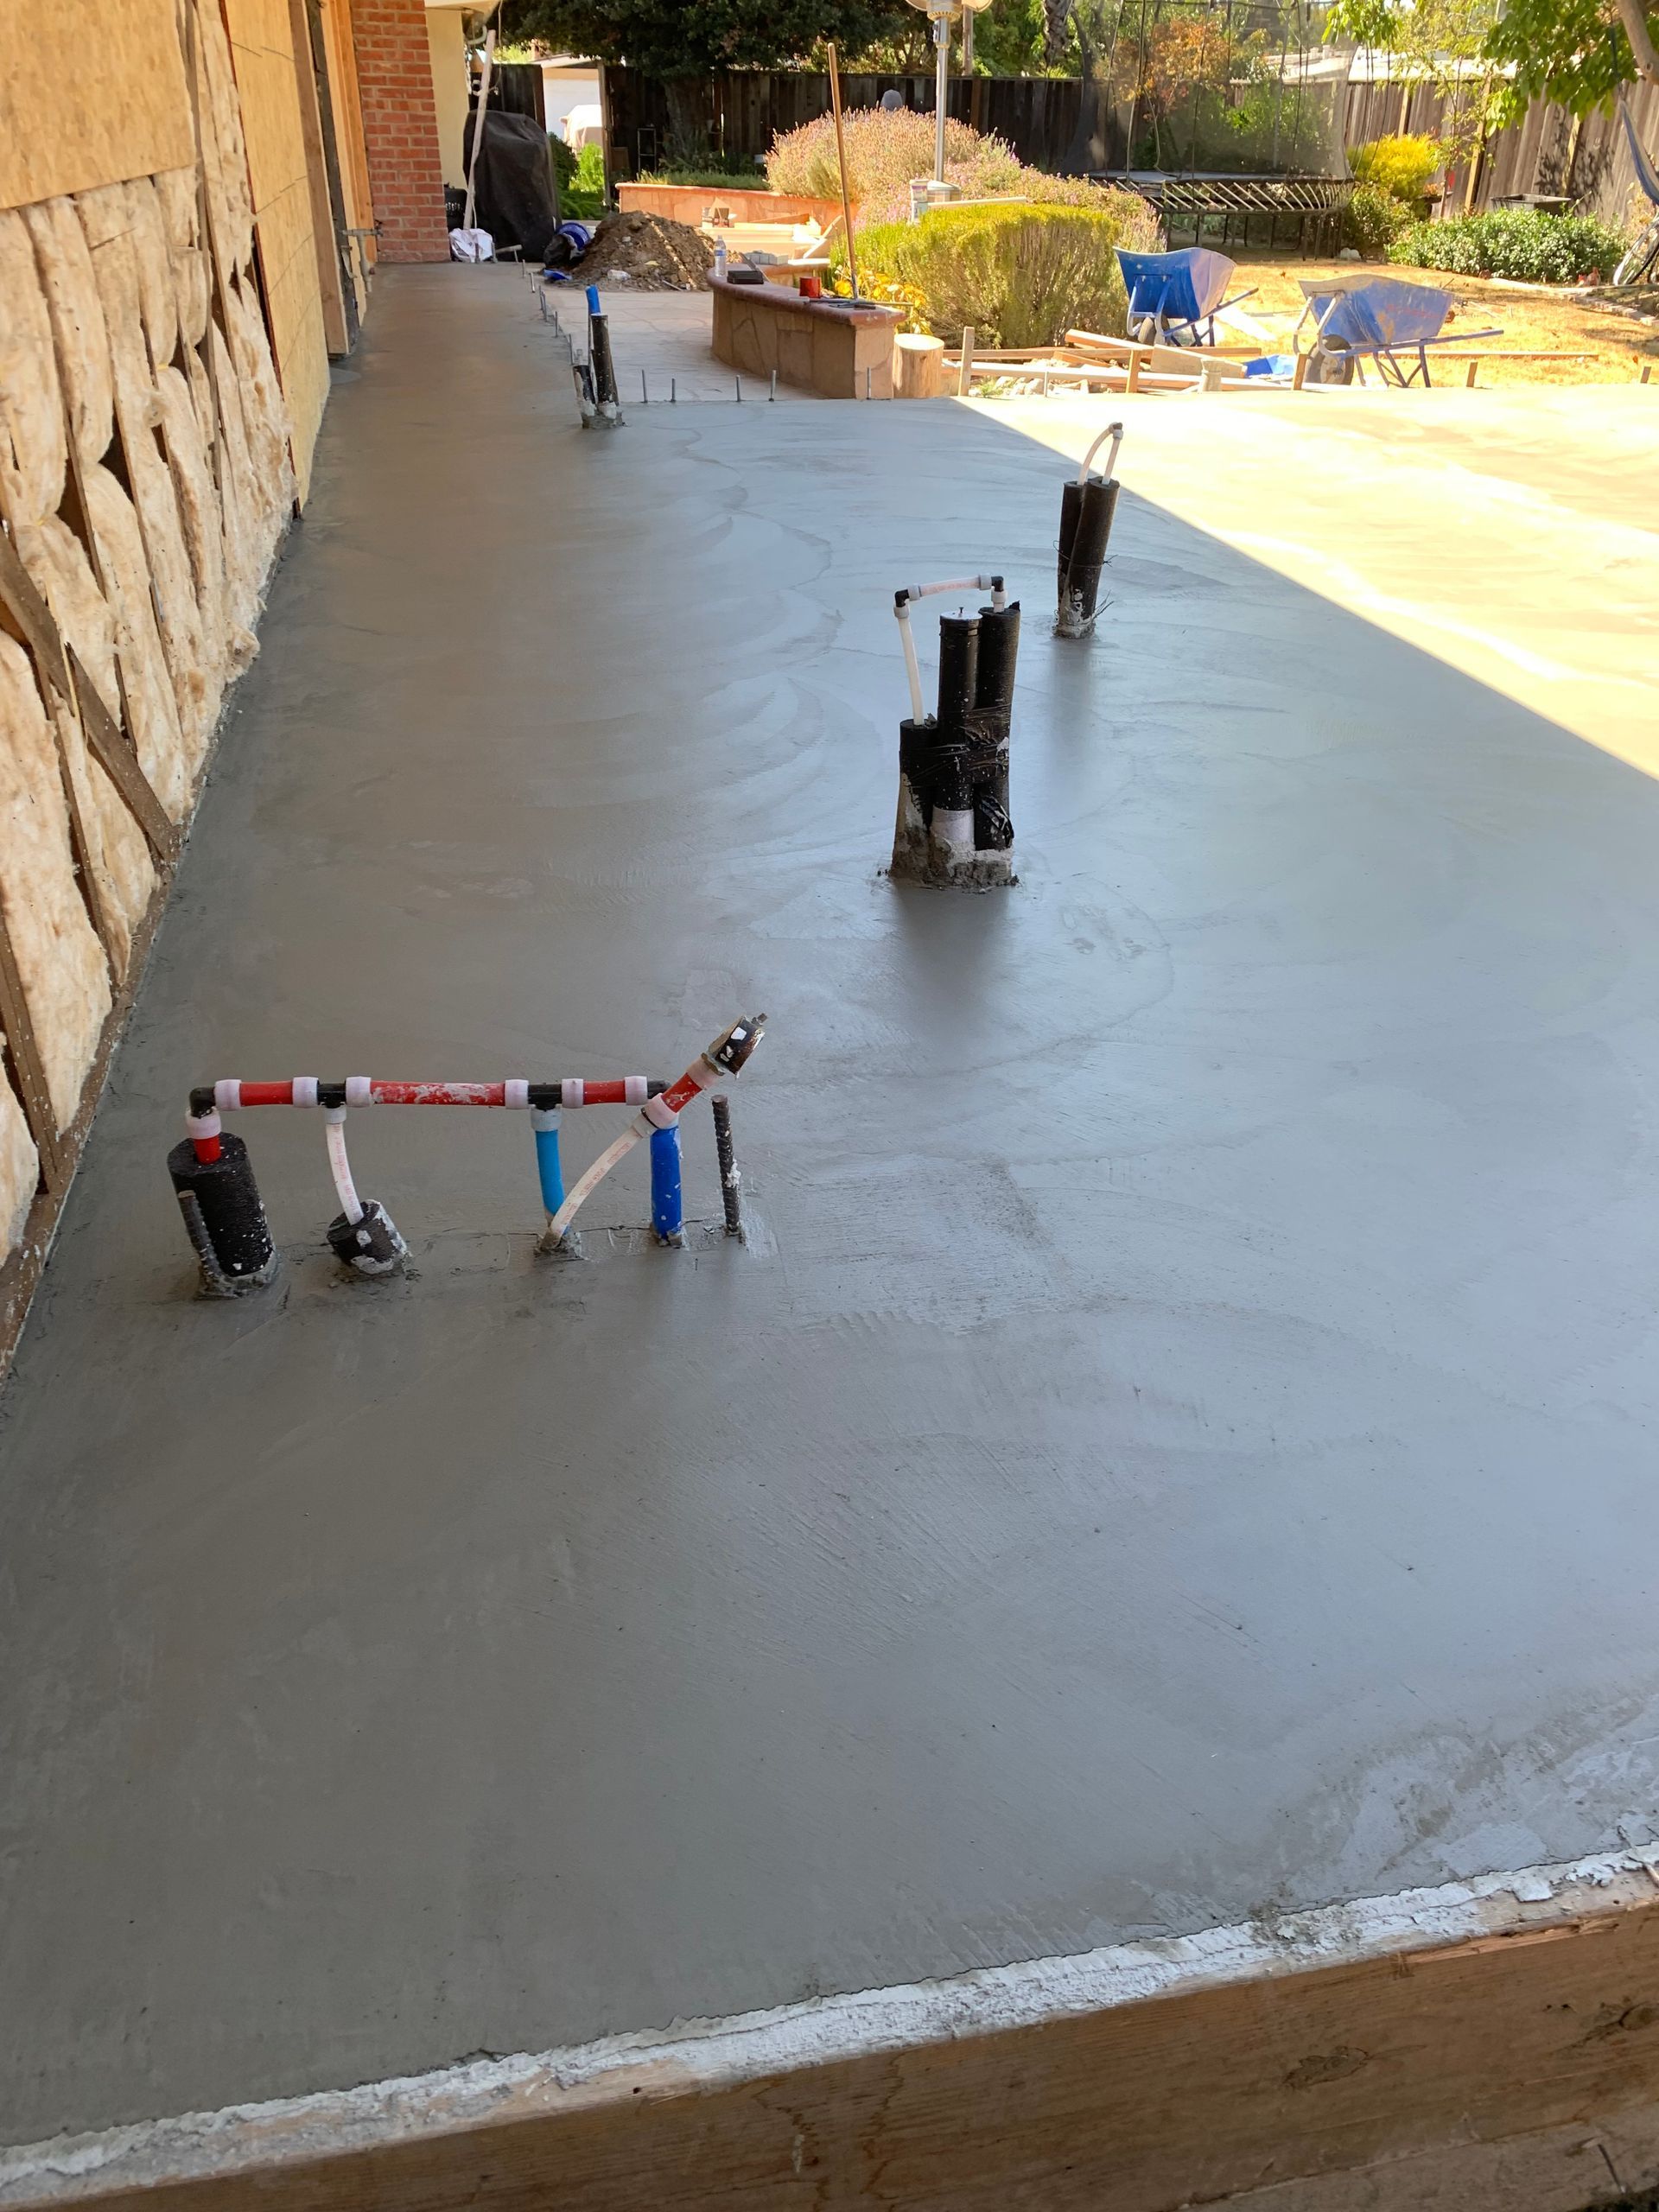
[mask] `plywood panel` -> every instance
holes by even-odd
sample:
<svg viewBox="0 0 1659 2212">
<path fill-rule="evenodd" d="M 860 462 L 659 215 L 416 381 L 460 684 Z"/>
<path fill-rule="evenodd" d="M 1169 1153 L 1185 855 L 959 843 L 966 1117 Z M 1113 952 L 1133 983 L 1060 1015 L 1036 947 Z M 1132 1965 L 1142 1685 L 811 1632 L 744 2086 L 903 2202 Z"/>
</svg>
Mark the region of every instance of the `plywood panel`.
<svg viewBox="0 0 1659 2212">
<path fill-rule="evenodd" d="M 374 216 L 353 47 L 351 0 L 319 0 L 347 229 L 361 235 L 353 237 L 351 263 L 359 321 L 366 313 L 368 302 L 367 272 L 375 262 Z"/>
<path fill-rule="evenodd" d="M 190 110 L 173 0 L 54 0 L 48 6 L 0 0 L 0 52 L 7 58 L 0 76 L 0 207 L 18 207 L 69 192 L 188 164 L 194 158 Z"/>
<path fill-rule="evenodd" d="M 310 460 L 327 389 L 327 361 L 319 276 L 313 195 L 289 0 L 226 0 L 226 16 L 241 110 L 261 270 L 276 365 L 290 416 L 295 472 L 302 503 L 308 489 Z"/>
<path fill-rule="evenodd" d="M 344 284 L 324 137 L 325 127 L 307 0 L 289 0 L 291 34 L 311 197 L 311 209 L 326 345 L 330 355 L 342 355 L 349 350 L 351 334 L 347 327 Z"/>
</svg>

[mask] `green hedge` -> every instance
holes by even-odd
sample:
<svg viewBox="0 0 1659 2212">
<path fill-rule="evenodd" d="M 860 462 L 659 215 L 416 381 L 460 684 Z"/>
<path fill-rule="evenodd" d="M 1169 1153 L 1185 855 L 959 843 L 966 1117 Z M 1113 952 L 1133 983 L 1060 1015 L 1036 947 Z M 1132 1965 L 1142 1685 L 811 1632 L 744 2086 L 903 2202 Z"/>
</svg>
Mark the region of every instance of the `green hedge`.
<svg viewBox="0 0 1659 2212">
<path fill-rule="evenodd" d="M 1388 250 L 1390 262 L 1462 274 L 1500 276 L 1523 282 L 1566 284 L 1587 276 L 1608 279 L 1626 249 L 1620 234 L 1592 218 L 1550 214 L 1535 209 L 1499 209 L 1475 217 L 1414 225 Z"/>
<path fill-rule="evenodd" d="M 1119 335 L 1125 328 L 1126 296 L 1113 250 L 1123 235 L 1123 222 L 1113 213 L 1052 204 L 932 209 L 915 223 L 897 222 L 872 226 L 856 234 L 861 290 L 868 296 L 901 296 L 917 301 L 932 334 L 955 343 L 967 325 L 986 346 L 1020 347 L 1048 346 L 1073 326 Z"/>
<path fill-rule="evenodd" d="M 1357 185 L 1343 213 L 1343 243 L 1369 258 L 1380 258 L 1412 226 L 1412 214 L 1401 200 L 1380 183 L 1363 182 Z"/>
</svg>

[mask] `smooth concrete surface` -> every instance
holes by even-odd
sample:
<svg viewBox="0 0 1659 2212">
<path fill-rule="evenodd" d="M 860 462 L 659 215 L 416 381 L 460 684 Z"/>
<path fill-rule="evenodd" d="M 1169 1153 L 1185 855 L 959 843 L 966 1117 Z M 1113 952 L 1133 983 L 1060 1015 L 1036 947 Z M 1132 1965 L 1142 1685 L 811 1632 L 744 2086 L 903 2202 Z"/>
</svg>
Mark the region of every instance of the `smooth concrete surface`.
<svg viewBox="0 0 1659 2212">
<path fill-rule="evenodd" d="M 1659 1730 L 1655 1426 L 1659 1407 L 1659 783 L 1540 713 L 1203 526 L 1204 491 L 1245 461 L 1243 401 L 1173 403 L 1127 448 L 1108 616 L 1092 648 L 1046 636 L 1062 462 L 1018 417 L 959 405 L 660 410 L 586 435 L 522 285 L 440 267 L 384 271 L 361 356 L 331 403 L 308 518 L 293 540 L 4 1404 L 0 1496 L 0 2139 L 15 2141 L 1090 1946 L 1581 1853 L 1649 1826 Z M 317 1116 L 243 1116 L 289 1268 L 263 1300 L 200 1306 L 163 1165 L 189 1083 L 219 1075 L 671 1073 L 737 1011 L 762 1007 L 773 1027 L 734 1102 L 756 1242 L 642 1250 L 643 1159 L 594 1202 L 585 1267 L 542 1265 L 526 1117 L 384 1110 L 353 1118 L 357 1174 L 410 1236 L 419 1273 L 385 1287 L 339 1281 L 318 1242 L 332 1206 Z M 887 884 L 903 681 L 890 605 L 898 583 L 1000 566 L 1029 610 L 1013 740 L 1019 888 L 975 898 Z M 1249 419 L 1281 453 L 1270 536 L 1360 561 L 1368 501 L 1329 518 L 1331 451 L 1272 412 Z M 1516 480 L 1513 529 L 1548 557 L 1542 509 L 1570 520 L 1593 419 L 1552 419 Z M 1429 410 L 1342 418 L 1403 472 L 1402 424 L 1427 425 L 1475 489 L 1503 474 L 1503 437 Z M 1421 486 L 1423 605 L 1467 545 L 1465 510 Z M 1610 572 L 1554 657 L 1650 621 Z M 688 1128 L 690 1210 L 717 1210 L 709 1129 Z M 575 1167 L 620 1125 L 604 1109 L 568 1122 Z M 1646 474 L 1613 488 L 1637 563 Z M 1080 445 L 1099 409 L 1042 418 Z"/>
<path fill-rule="evenodd" d="M 703 403 L 723 404 L 817 402 L 817 392 L 779 380 L 774 389 L 766 377 L 735 372 L 715 356 L 711 341 L 712 298 L 709 292 L 641 291 L 610 284 L 601 296 L 610 327 L 622 402 L 631 419 L 640 403 L 652 409 Z M 559 327 L 574 340 L 579 355 L 585 353 L 585 294 L 577 284 L 546 288 L 548 314 L 556 313 Z M 550 325 L 544 334 L 556 345 L 557 337 Z"/>
</svg>

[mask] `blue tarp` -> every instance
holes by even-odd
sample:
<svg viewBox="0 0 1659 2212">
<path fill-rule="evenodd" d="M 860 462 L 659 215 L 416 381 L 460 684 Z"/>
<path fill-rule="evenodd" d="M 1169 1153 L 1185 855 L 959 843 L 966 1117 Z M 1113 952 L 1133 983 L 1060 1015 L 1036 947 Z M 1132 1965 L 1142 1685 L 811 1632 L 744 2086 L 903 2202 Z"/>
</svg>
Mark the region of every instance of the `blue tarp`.
<svg viewBox="0 0 1659 2212">
<path fill-rule="evenodd" d="M 1318 319 L 1321 338 L 1340 340 L 1351 347 L 1368 352 L 1400 346 L 1413 346 L 1438 337 L 1453 302 L 1446 291 L 1397 281 L 1380 279 L 1334 296 Z"/>
<path fill-rule="evenodd" d="M 1116 250 L 1128 296 L 1128 313 L 1132 317 L 1160 316 L 1166 321 L 1179 323 L 1196 321 L 1210 315 L 1221 305 L 1236 265 L 1224 254 L 1198 247 L 1159 254 L 1134 253 Z"/>
</svg>

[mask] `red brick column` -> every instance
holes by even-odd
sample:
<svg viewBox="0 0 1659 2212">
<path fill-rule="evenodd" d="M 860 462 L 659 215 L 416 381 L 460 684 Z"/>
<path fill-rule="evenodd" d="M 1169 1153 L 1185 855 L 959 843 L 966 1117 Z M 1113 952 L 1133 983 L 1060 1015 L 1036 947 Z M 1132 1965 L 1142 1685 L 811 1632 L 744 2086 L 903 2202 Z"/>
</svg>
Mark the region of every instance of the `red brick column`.
<svg viewBox="0 0 1659 2212">
<path fill-rule="evenodd" d="M 434 91 L 423 0 L 353 0 L 353 25 L 365 141 L 378 234 L 378 257 L 389 263 L 446 261 L 449 258 Z"/>
</svg>

